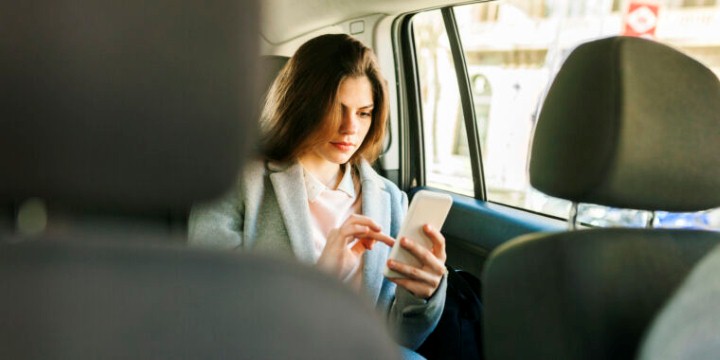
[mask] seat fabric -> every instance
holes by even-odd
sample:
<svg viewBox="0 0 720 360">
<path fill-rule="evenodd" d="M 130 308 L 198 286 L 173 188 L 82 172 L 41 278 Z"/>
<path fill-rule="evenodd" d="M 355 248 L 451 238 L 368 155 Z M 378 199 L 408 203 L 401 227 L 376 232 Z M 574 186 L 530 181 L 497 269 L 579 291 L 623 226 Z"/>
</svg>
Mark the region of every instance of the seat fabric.
<svg viewBox="0 0 720 360">
<path fill-rule="evenodd" d="M 547 194 L 572 201 L 635 209 L 675 211 L 699 211 L 720 206 L 720 125 L 720 81 L 707 67 L 674 49 L 654 41 L 625 37 L 613 37 L 582 44 L 571 53 L 556 76 L 543 105 L 533 140 L 530 163 L 530 178 L 533 186 Z M 485 332 L 486 355 L 488 359 L 631 359 L 635 357 L 643 335 L 654 317 L 696 263 L 720 241 L 720 233 L 696 230 L 626 229 L 592 229 L 568 232 L 531 234 L 510 241 L 492 252 L 484 270 Z"/>
</svg>

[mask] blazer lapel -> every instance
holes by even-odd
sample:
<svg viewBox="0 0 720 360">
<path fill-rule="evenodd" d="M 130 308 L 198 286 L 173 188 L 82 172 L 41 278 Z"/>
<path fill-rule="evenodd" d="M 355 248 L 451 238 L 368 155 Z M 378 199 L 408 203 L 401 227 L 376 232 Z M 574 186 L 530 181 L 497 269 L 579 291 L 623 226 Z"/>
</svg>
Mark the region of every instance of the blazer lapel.
<svg viewBox="0 0 720 360">
<path fill-rule="evenodd" d="M 367 162 L 363 161 L 359 167 L 359 172 L 362 190 L 362 210 L 364 215 L 369 217 L 381 226 L 384 233 L 388 233 L 390 229 L 391 214 L 390 195 L 384 190 L 376 177 L 377 175 Z M 376 302 L 380 292 L 383 279 L 382 274 L 389 249 L 387 246 L 381 243 L 376 243 L 372 250 L 366 251 L 364 255 L 363 284 L 366 292 L 370 297 L 373 302 Z"/>
<path fill-rule="evenodd" d="M 313 248 L 311 225 L 309 222 L 311 216 L 308 205 L 308 200 L 303 177 L 303 170 L 301 165 L 297 161 L 284 168 L 282 166 L 269 162 L 268 167 L 271 172 L 270 177 L 278 203 L 288 234 L 291 246 L 296 256 L 301 262 L 313 264 L 317 261 L 317 256 Z"/>
</svg>

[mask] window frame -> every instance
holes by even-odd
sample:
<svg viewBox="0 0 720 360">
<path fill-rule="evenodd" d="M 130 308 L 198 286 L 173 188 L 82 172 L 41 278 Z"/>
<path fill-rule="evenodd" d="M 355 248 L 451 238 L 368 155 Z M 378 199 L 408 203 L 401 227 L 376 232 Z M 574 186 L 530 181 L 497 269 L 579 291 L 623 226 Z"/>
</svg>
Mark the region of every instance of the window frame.
<svg viewBox="0 0 720 360">
<path fill-rule="evenodd" d="M 423 126 L 422 99 L 420 92 L 420 82 L 414 36 L 413 17 L 424 12 L 436 10 L 440 11 L 451 48 L 459 90 L 459 94 L 470 157 L 474 198 L 483 201 L 488 201 L 485 184 L 480 140 L 475 115 L 473 95 L 464 53 L 454 12 L 455 5 L 448 6 L 407 13 L 396 18 L 393 24 L 393 42 L 398 89 L 398 98 L 400 102 L 398 109 L 399 127 L 398 139 L 400 155 L 399 184 L 401 188 L 406 190 L 420 186 L 426 186 L 425 146 L 423 138 L 424 130 Z M 482 3 L 491 1 L 478 1 L 466 3 Z"/>
<path fill-rule="evenodd" d="M 511 204 L 488 199 L 479 128 L 475 112 L 473 91 L 461 38 L 455 16 L 456 7 L 473 4 L 492 3 L 499 4 L 497 0 L 484 1 L 472 1 L 424 9 L 403 14 L 393 19 L 392 32 L 393 57 L 395 62 L 398 100 L 398 125 L 399 176 L 399 185 L 404 191 L 417 187 L 427 187 L 427 182 L 424 133 L 423 100 L 420 92 L 421 86 L 418 59 L 414 33 L 413 19 L 416 15 L 435 10 L 440 12 L 450 48 L 454 69 L 456 73 L 460 103 L 470 159 L 473 185 L 473 199 L 477 201 L 500 206 L 502 208 L 513 209 L 545 218 L 568 222 L 573 218 L 571 212 L 563 217 Z M 592 228 L 603 226 L 582 222 L 579 226 Z M 713 0 L 714 6 L 720 6 L 719 0 Z M 449 190 L 460 197 L 468 196 Z"/>
<path fill-rule="evenodd" d="M 462 110 L 468 144 L 473 181 L 474 198 L 487 201 L 487 197 L 482 160 L 482 155 L 472 89 L 464 51 L 456 20 L 454 7 L 444 7 L 441 11 L 453 58 L 453 62 L 457 79 Z"/>
<path fill-rule="evenodd" d="M 425 171 L 424 148 L 422 120 L 421 96 L 419 90 L 419 82 L 413 29 L 411 25 L 413 16 L 419 12 L 400 15 L 393 23 L 393 34 L 392 38 L 394 58 L 396 70 L 397 96 L 399 104 L 398 109 L 398 134 L 397 138 L 399 150 L 399 185 L 401 189 L 408 190 L 414 187 L 425 185 Z M 409 119 L 418 119 L 413 122 Z"/>
<path fill-rule="evenodd" d="M 395 18 L 392 25 L 392 42 L 396 75 L 398 106 L 398 134 L 397 138 L 399 151 L 399 187 L 406 191 L 416 187 L 426 187 L 425 145 L 423 137 L 424 132 L 423 123 L 422 98 L 420 92 L 420 83 L 412 20 L 414 16 L 428 11 L 439 10 L 443 17 L 443 21 L 453 53 L 453 62 L 458 80 L 463 116 L 471 161 L 474 194 L 473 199 L 505 208 L 557 221 L 567 222 L 569 217 L 565 218 L 509 204 L 488 200 L 478 128 L 476 123 L 472 88 L 466 63 L 464 49 L 458 44 L 460 40 L 459 29 L 455 20 L 454 7 L 465 5 L 497 2 L 494 0 L 476 1 L 420 10 L 403 14 Z M 448 21 L 454 30 L 452 36 L 448 27 Z M 470 144 L 471 136 L 476 139 L 474 145 Z M 470 106 L 471 111 L 466 111 L 464 106 Z M 452 192 L 458 196 L 468 196 L 463 194 Z M 458 66 L 462 67 L 462 72 L 457 71 Z M 443 13 L 449 11 L 449 16 Z M 456 52 L 461 55 L 456 57 Z"/>
</svg>

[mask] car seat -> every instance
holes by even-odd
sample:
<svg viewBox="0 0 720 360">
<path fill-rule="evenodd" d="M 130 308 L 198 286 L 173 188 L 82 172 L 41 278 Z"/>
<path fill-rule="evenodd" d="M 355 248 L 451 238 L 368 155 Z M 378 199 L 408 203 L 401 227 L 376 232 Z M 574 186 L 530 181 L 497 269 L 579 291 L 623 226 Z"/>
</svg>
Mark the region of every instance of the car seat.
<svg viewBox="0 0 720 360">
<path fill-rule="evenodd" d="M 627 37 L 613 37 L 582 44 L 571 53 L 557 75 L 543 104 L 532 144 L 530 167 L 530 183 L 545 194 L 573 201 L 625 208 L 682 212 L 698 211 L 720 206 L 720 159 L 717 155 L 720 136 L 720 85 L 716 76 L 702 64 L 672 48 L 654 41 Z M 534 233 L 514 239 L 496 249 L 490 256 L 484 272 L 485 338 L 487 359 L 629 359 L 635 356 L 644 331 L 664 303 L 698 260 L 720 242 L 720 234 L 713 231 L 640 228 L 595 228 L 555 233 Z"/>
<path fill-rule="evenodd" d="M 194 202 L 218 197 L 233 184 L 253 138 L 253 109 L 256 104 L 259 1 L 218 0 L 211 3 L 183 0 L 80 0 L 53 2 L 32 0 L 0 3 L 0 54 L 0 83 L 4 84 L 0 102 L 0 211 L 10 224 L 0 228 L 0 359 L 117 359 L 280 358 L 325 359 L 396 358 L 398 352 L 374 310 L 349 290 L 315 270 L 296 263 L 250 255 L 190 248 L 169 239 L 183 236 L 167 228 L 166 215 L 185 212 Z M 77 219 L 98 218 L 105 219 L 91 226 L 79 225 Z"/>
</svg>

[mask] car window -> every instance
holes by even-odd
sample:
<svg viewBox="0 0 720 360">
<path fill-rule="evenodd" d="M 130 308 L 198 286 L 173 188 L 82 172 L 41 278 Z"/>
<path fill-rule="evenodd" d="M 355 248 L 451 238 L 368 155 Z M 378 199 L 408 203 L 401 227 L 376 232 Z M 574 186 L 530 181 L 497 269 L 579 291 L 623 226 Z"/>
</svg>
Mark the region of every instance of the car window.
<svg viewBox="0 0 720 360">
<path fill-rule="evenodd" d="M 448 37 L 440 10 L 434 10 L 418 14 L 413 19 L 413 30 L 418 68 L 423 126 L 424 155 L 427 185 L 471 196 L 474 196 L 473 181 L 466 131 L 464 124 L 456 71 L 455 71 Z"/>
<path fill-rule="evenodd" d="M 670 0 L 654 2 L 627 0 L 603 1 L 587 0 L 513 0 L 477 3 L 453 8 L 472 93 L 474 115 L 480 144 L 483 174 L 482 179 L 486 200 L 556 217 L 567 218 L 571 205 L 568 201 L 547 196 L 530 186 L 527 171 L 531 138 L 540 105 L 552 79 L 565 58 L 577 45 L 590 40 L 616 35 L 643 36 L 671 45 L 702 62 L 720 75 L 720 5 L 715 1 Z M 439 9 L 418 14 L 412 19 L 422 98 L 427 185 L 445 189 L 469 196 L 473 195 L 471 163 L 457 82 L 447 30 Z M 692 227 L 720 229 L 720 210 L 686 214 L 608 208 L 591 204 L 582 204 L 578 209 L 578 220 L 591 226 L 646 226 L 649 222 L 659 227 Z"/>
</svg>

